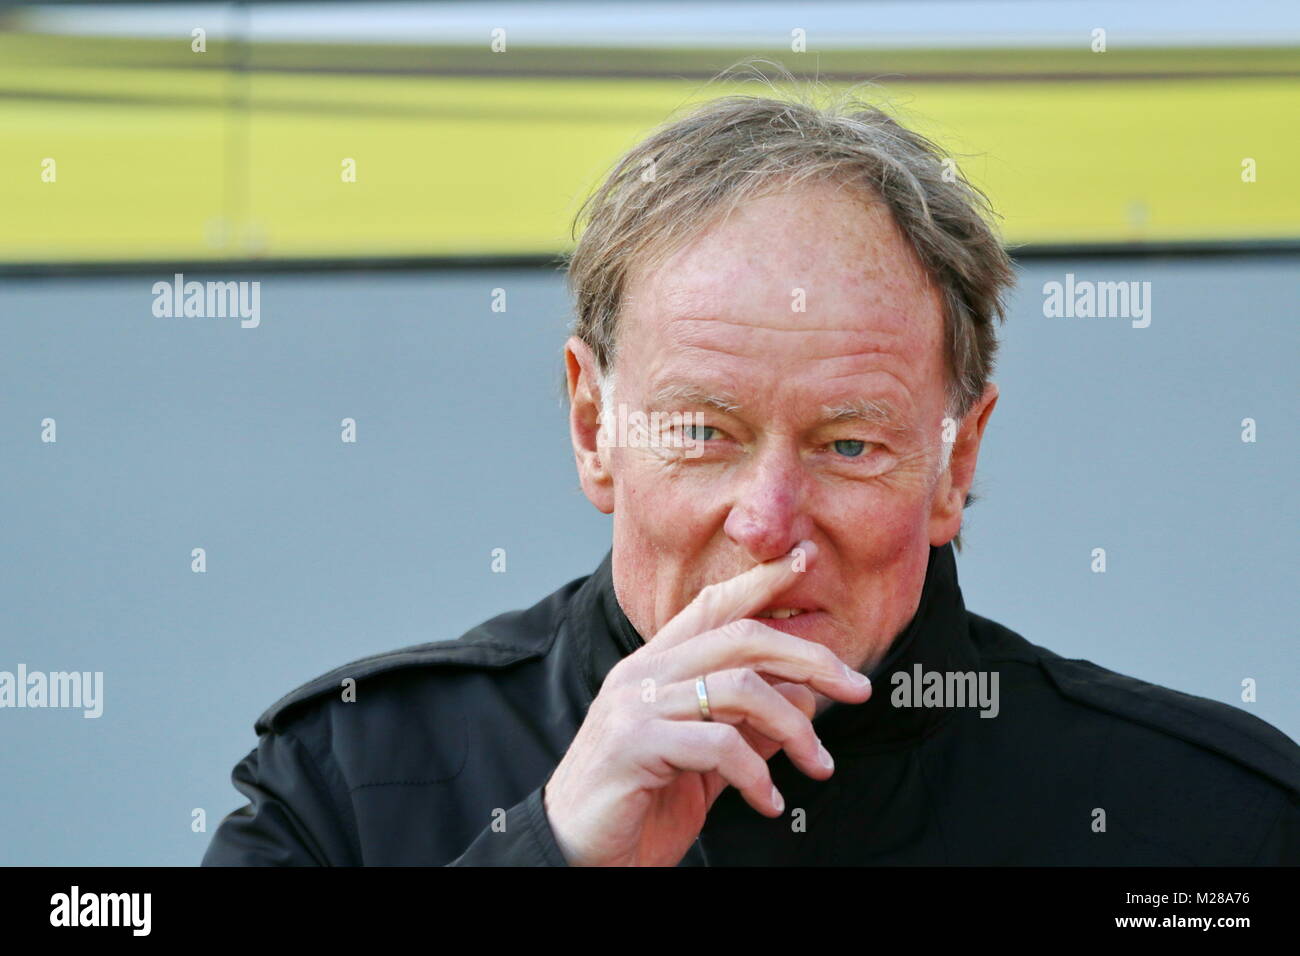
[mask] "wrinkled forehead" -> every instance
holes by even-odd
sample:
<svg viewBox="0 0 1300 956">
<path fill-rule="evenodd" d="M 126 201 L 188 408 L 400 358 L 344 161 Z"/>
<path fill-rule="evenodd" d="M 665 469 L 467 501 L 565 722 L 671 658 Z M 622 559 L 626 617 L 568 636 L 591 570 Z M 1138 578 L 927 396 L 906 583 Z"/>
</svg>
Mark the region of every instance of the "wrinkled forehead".
<svg viewBox="0 0 1300 956">
<path fill-rule="evenodd" d="M 641 262 L 632 264 L 624 290 L 624 312 L 635 316 L 664 315 L 673 310 L 705 309 L 716 313 L 729 307 L 757 314 L 803 316 L 847 323 L 881 312 L 915 312 L 938 301 L 938 291 L 884 202 L 866 194 L 829 183 L 814 183 L 789 191 L 761 195 L 742 203 L 687 242 L 667 252 L 646 249 Z"/>
<path fill-rule="evenodd" d="M 678 371 L 693 361 L 740 367 L 764 362 L 789 368 L 802 362 L 827 374 L 846 374 L 871 367 L 920 381 L 942 364 L 942 298 L 915 253 L 882 204 L 864 202 L 850 194 L 822 189 L 755 198 L 650 269 L 634 271 L 626 289 L 620 332 L 619 358 L 646 371 L 670 362 Z"/>
</svg>

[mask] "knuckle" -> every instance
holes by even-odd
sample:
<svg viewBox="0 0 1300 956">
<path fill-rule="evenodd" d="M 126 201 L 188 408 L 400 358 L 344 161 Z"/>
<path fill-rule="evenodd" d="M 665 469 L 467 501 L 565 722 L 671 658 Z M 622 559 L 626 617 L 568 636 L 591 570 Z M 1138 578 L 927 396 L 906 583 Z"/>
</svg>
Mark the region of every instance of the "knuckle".
<svg viewBox="0 0 1300 956">
<path fill-rule="evenodd" d="M 718 632 L 725 638 L 734 642 L 750 641 L 758 635 L 762 627 L 757 621 L 749 618 L 738 618 L 718 628 Z"/>
<path fill-rule="evenodd" d="M 652 677 L 660 668 L 661 652 L 651 652 L 648 646 L 644 646 L 631 654 L 620 659 L 609 671 L 602 685 L 602 691 L 607 687 L 614 689 L 630 686 L 638 686 L 645 677 Z"/>
<path fill-rule="evenodd" d="M 764 683 L 756 672 L 749 668 L 738 668 L 726 672 L 730 688 L 738 697 L 747 697 L 756 693 L 758 689 L 755 685 Z"/>
<path fill-rule="evenodd" d="M 698 592 L 695 598 L 691 603 L 706 613 L 715 609 L 721 601 L 725 593 L 723 589 L 725 582 L 716 582 L 705 586 Z"/>
<path fill-rule="evenodd" d="M 748 789 L 756 787 L 770 779 L 770 771 L 765 762 L 750 749 L 749 754 L 742 759 L 738 773 L 740 777 L 741 789 Z"/>
<path fill-rule="evenodd" d="M 609 700 L 609 712 L 622 720 L 635 723 L 645 719 L 649 716 L 651 709 L 646 698 L 637 684 L 629 684 L 618 688 Z"/>
<path fill-rule="evenodd" d="M 842 670 L 844 665 L 838 655 L 828 647 L 824 645 L 817 645 L 817 663 L 827 671 L 838 672 Z"/>
<path fill-rule="evenodd" d="M 638 736 L 642 721 L 625 710 L 616 710 L 606 715 L 602 722 L 605 730 L 604 737 L 612 745 L 617 748 Z"/>
<path fill-rule="evenodd" d="M 716 628 L 713 633 L 725 641 L 734 641 L 742 636 L 741 621 L 731 621 Z"/>
<path fill-rule="evenodd" d="M 635 665 L 633 661 L 634 654 L 619 660 L 608 672 L 602 684 L 600 693 L 604 694 L 607 689 L 617 688 L 628 683 L 632 670 Z"/>
<path fill-rule="evenodd" d="M 716 728 L 713 732 L 714 757 L 720 761 L 727 756 L 735 753 L 737 748 L 746 746 L 743 738 L 737 728 L 732 725 L 719 723 L 710 725 Z"/>
<path fill-rule="evenodd" d="M 819 748 L 821 741 L 810 720 L 801 713 L 798 718 L 799 724 L 797 731 L 793 736 L 796 741 L 801 744 L 810 752 L 816 752 Z"/>
<path fill-rule="evenodd" d="M 613 736 L 636 732 L 646 721 L 654 716 L 653 707 L 646 703 L 635 686 L 627 686 L 613 689 L 594 702 L 588 713 L 587 721 L 594 720 L 606 728 L 606 732 Z"/>
</svg>

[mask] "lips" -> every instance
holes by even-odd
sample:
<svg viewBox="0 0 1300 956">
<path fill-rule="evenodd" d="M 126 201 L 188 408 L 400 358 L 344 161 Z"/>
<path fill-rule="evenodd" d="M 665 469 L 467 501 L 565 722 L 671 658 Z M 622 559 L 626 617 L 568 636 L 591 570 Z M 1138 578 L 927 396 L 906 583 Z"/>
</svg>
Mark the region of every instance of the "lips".
<svg viewBox="0 0 1300 956">
<path fill-rule="evenodd" d="M 792 609 L 775 606 L 748 616 L 751 619 L 760 620 L 764 625 L 786 633 L 802 637 L 808 637 L 818 632 L 822 621 L 827 613 L 819 609 L 806 608 L 793 615 L 778 616 L 774 613 L 769 615 L 765 613 Z"/>
<path fill-rule="evenodd" d="M 751 616 L 762 619 L 785 619 L 797 616 L 807 612 L 808 608 L 784 606 L 773 606 L 765 609 Z"/>
<path fill-rule="evenodd" d="M 799 621 L 823 612 L 823 608 L 817 603 L 815 598 L 802 596 L 797 593 L 785 593 L 772 596 L 768 605 L 747 616 L 752 618 L 762 620 L 769 625 L 776 621 Z"/>
<path fill-rule="evenodd" d="M 813 599 L 799 596 L 795 594 L 780 594 L 771 599 L 771 603 L 749 616 L 757 618 L 785 619 L 820 610 L 822 609 Z"/>
</svg>

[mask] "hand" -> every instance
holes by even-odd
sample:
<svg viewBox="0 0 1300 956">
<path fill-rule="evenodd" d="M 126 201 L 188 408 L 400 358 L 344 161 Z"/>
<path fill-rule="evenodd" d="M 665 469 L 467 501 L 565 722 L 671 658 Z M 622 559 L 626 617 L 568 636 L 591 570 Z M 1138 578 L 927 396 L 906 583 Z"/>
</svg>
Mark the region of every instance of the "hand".
<svg viewBox="0 0 1300 956">
<path fill-rule="evenodd" d="M 548 818 L 565 859 L 572 865 L 676 865 L 695 841 L 717 796 L 731 784 L 755 810 L 770 818 L 781 815 L 785 804 L 772 783 L 766 760 L 783 748 L 794 765 L 816 780 L 830 777 L 834 767 L 812 728 L 816 691 L 835 700 L 861 704 L 870 697 L 870 683 L 824 646 L 777 630 L 745 616 L 759 612 L 796 581 L 792 555 L 786 555 L 704 589 L 648 643 L 619 662 L 607 676 L 580 729 L 542 793 Z M 701 720 L 695 678 L 705 674 L 712 721 Z M 806 568 L 817 556 L 814 543 L 801 542 Z"/>
</svg>

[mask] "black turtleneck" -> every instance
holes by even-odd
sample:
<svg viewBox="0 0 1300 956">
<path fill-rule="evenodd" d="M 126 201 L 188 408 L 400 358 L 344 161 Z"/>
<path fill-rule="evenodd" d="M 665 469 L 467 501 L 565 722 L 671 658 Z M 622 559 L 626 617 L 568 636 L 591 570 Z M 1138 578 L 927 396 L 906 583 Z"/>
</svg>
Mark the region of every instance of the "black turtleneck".
<svg viewBox="0 0 1300 956">
<path fill-rule="evenodd" d="M 892 864 L 1217 864 L 1300 862 L 1300 749 L 1283 734 L 1240 709 L 1131 679 L 1082 660 L 1066 660 L 964 607 L 952 546 L 932 548 L 917 611 L 872 672 L 873 696 L 860 706 L 832 702 L 812 723 L 837 765 L 829 780 L 813 781 L 777 752 L 768 765 L 787 806 L 778 819 L 761 816 L 730 787 L 718 797 L 683 865 Z M 565 585 L 526 610 L 503 613 L 455 640 L 438 640 L 349 663 L 287 694 L 257 720 L 258 747 L 234 768 L 233 781 L 250 802 L 223 820 L 204 859 L 209 864 L 565 865 L 545 808 L 545 785 L 583 724 L 608 671 L 644 644 L 614 597 L 610 554 L 592 575 Z M 997 689 L 996 708 L 896 694 L 895 680 L 966 675 Z M 339 699 L 344 680 L 356 681 L 355 702 Z"/>
</svg>

